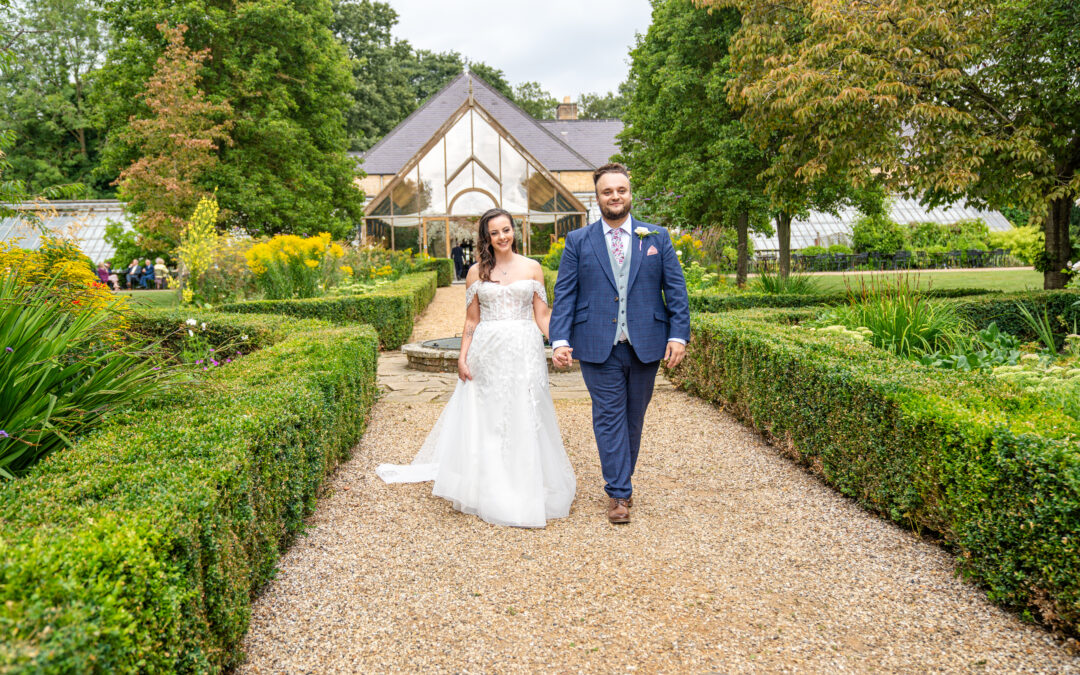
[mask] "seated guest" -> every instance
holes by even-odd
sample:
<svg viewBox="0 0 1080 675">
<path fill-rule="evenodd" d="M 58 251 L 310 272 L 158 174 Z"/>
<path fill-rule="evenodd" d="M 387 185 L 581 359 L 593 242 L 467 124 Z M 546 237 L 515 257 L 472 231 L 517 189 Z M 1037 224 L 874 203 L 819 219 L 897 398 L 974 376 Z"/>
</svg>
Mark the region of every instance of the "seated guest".
<svg viewBox="0 0 1080 675">
<path fill-rule="evenodd" d="M 163 259 L 159 257 L 156 260 L 153 269 L 156 286 L 157 289 L 163 289 L 167 287 L 167 282 L 169 275 L 168 269 Z"/>
<path fill-rule="evenodd" d="M 110 269 L 108 277 L 108 283 L 110 287 L 113 291 L 119 290 L 119 277 L 118 273 Z"/>
<path fill-rule="evenodd" d="M 99 280 L 101 284 L 108 286 L 109 284 L 109 272 L 108 265 L 105 261 L 98 264 L 96 272 Z"/>
<path fill-rule="evenodd" d="M 145 258 L 140 281 L 140 287 L 144 289 L 148 289 L 155 286 L 155 273 L 153 264 L 149 258 Z"/>
<path fill-rule="evenodd" d="M 127 269 L 127 285 L 129 289 L 134 290 L 139 282 L 142 271 L 138 259 L 133 259 L 128 268 Z"/>
</svg>

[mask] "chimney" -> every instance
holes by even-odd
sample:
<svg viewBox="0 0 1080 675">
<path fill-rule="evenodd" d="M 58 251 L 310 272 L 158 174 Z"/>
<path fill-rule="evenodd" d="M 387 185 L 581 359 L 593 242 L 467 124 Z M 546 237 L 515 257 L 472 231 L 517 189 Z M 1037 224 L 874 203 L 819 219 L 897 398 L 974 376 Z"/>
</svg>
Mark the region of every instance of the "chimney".
<svg viewBox="0 0 1080 675">
<path fill-rule="evenodd" d="M 571 102 L 569 96 L 565 96 L 563 102 L 557 106 L 557 112 L 556 116 L 558 120 L 574 120 L 578 119 L 578 113 L 577 104 Z"/>
</svg>

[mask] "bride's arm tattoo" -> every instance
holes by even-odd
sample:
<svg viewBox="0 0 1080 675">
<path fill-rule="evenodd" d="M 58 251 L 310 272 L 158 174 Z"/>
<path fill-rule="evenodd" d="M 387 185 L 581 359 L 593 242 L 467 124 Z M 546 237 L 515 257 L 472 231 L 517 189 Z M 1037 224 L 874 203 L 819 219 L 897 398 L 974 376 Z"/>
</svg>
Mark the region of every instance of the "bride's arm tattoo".
<svg viewBox="0 0 1080 675">
<path fill-rule="evenodd" d="M 470 327 L 465 330 L 464 335 L 464 336 L 468 337 L 472 337 L 475 331 L 475 327 Z"/>
</svg>

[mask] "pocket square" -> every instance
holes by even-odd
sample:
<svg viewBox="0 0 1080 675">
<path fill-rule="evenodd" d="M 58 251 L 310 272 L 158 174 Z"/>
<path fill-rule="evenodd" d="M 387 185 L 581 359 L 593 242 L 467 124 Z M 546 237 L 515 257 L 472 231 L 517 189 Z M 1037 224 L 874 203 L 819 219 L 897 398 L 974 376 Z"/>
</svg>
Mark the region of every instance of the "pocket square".
<svg viewBox="0 0 1080 675">
<path fill-rule="evenodd" d="M 647 251 L 647 256 L 655 255 L 658 254 L 658 249 L 654 246 L 650 246 L 650 247 Z"/>
</svg>

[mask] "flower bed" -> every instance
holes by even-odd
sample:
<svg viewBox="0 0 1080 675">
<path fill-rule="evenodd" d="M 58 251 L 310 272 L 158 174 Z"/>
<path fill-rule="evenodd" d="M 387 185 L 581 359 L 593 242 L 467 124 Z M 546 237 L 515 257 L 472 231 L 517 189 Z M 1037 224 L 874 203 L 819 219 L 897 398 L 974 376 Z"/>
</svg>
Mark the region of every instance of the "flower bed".
<svg viewBox="0 0 1080 675">
<path fill-rule="evenodd" d="M 67 451 L 56 453 L 39 464 L 26 478 L 0 485 L 0 665 L 4 670 L 44 672 L 216 672 L 240 662 L 238 646 L 250 619 L 250 598 L 270 577 L 279 554 L 301 527 L 324 477 L 359 440 L 376 393 L 377 338 L 369 326 L 334 327 L 324 322 L 258 315 L 202 314 L 209 330 L 260 349 L 228 367 L 208 372 L 204 384 L 148 399 L 138 409 L 117 417 Z M 187 315 L 153 312 L 134 323 L 141 332 L 176 331 Z"/>
<path fill-rule="evenodd" d="M 233 303 L 219 307 L 222 312 L 279 314 L 305 318 L 319 318 L 338 324 L 371 324 L 378 333 L 382 349 L 397 349 L 411 336 L 414 317 L 428 305 L 435 296 L 437 273 L 429 271 L 406 275 L 395 281 L 362 295 L 283 300 L 264 300 Z"/>
<path fill-rule="evenodd" d="M 961 372 L 929 368 L 841 335 L 784 324 L 799 320 L 799 310 L 761 310 L 693 316 L 693 338 L 685 363 L 669 375 L 679 386 L 729 409 L 743 421 L 762 431 L 785 453 L 805 464 L 838 490 L 901 524 L 936 531 L 956 550 L 965 574 L 987 585 L 991 599 L 1029 612 L 1073 634 L 1080 630 L 1080 423 L 1033 395 L 986 372 Z"/>
</svg>

